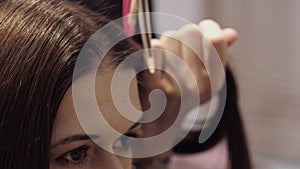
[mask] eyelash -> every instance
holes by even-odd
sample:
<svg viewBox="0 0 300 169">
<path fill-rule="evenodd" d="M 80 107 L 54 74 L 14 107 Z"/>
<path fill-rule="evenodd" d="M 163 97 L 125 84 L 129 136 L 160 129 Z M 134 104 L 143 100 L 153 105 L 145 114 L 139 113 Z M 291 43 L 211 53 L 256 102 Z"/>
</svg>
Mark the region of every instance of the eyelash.
<svg viewBox="0 0 300 169">
<path fill-rule="evenodd" d="M 84 144 L 83 146 L 76 148 L 66 153 L 65 153 L 56 159 L 56 161 L 57 161 L 62 164 L 65 165 L 71 165 L 76 167 L 80 167 L 84 165 L 84 164 L 87 160 L 88 152 L 90 147 L 85 145 Z M 73 158 L 72 157 L 73 154 L 71 153 L 80 153 L 76 155 L 79 155 L 79 158 L 80 159 L 76 160 L 80 162 L 74 162 L 70 161 L 73 159 L 66 159 L 69 157 Z M 75 161 L 74 158 L 73 161 Z"/>
<path fill-rule="evenodd" d="M 83 166 L 88 162 L 88 158 L 89 154 L 88 153 L 90 149 L 90 147 L 86 145 L 83 145 L 65 153 L 55 159 L 58 163 L 64 166 L 78 167 L 79 168 Z M 127 133 L 120 137 L 115 141 L 114 145 L 119 141 L 121 142 L 121 146 L 119 147 L 113 147 L 122 151 L 127 151 L 130 147 L 130 141 L 129 143 L 127 142 L 131 139 L 127 137 L 135 138 L 138 137 L 137 133 L 135 132 L 127 132 Z M 76 155 L 78 156 L 79 154 L 79 158 L 78 160 L 74 160 L 74 158 L 72 162 L 72 155 L 74 155 L 74 153 L 78 153 Z M 124 140 L 125 139 L 127 140 Z M 77 162 L 74 162 L 75 161 Z"/>
</svg>

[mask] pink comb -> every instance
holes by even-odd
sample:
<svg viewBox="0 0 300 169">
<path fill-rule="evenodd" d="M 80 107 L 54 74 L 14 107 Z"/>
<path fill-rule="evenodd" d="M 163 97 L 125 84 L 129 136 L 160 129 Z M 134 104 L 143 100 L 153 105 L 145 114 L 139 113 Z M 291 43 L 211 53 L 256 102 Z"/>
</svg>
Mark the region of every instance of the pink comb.
<svg viewBox="0 0 300 169">
<path fill-rule="evenodd" d="M 123 23 L 124 31 L 128 36 L 132 36 L 135 32 L 135 27 L 129 24 L 129 18 L 130 20 L 129 15 L 130 14 L 131 2 L 133 1 L 129 0 L 123 0 L 122 10 L 123 18 Z"/>
</svg>

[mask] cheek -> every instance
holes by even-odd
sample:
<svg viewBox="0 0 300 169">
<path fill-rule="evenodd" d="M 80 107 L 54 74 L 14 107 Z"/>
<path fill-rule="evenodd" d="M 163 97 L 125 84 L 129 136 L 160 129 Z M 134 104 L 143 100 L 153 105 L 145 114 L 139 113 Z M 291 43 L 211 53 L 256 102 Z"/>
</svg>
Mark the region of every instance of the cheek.
<svg viewBox="0 0 300 169">
<path fill-rule="evenodd" d="M 120 162 L 124 169 L 132 169 L 132 159 L 123 157 L 119 157 Z"/>
<path fill-rule="evenodd" d="M 108 153 L 109 152 L 102 150 L 98 150 L 101 151 L 101 156 L 100 154 L 94 159 L 93 163 L 88 169 L 125 169 L 132 169 L 132 160 L 129 158 L 120 157 L 114 154 Z"/>
</svg>

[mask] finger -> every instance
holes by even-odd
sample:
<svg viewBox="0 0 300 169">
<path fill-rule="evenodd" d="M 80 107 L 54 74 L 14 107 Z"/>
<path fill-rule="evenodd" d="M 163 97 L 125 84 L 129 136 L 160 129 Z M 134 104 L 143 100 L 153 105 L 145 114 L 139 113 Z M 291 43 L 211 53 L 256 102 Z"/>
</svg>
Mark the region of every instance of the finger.
<svg viewBox="0 0 300 169">
<path fill-rule="evenodd" d="M 165 52 L 170 52 L 175 55 L 178 56 L 180 56 L 180 39 L 177 31 L 168 31 L 164 33 L 161 38 L 161 43 L 160 41 L 161 47 L 165 50 L 167 51 Z"/>
<path fill-rule="evenodd" d="M 224 66 L 226 64 L 227 54 L 227 46 L 226 42 L 225 37 L 223 34 L 223 32 L 219 24 L 212 20 L 205 20 L 199 23 L 199 25 L 200 29 L 207 39 L 204 39 L 204 42 L 208 40 L 210 41 L 213 46 L 216 50 Z M 209 45 L 208 45 L 204 48 L 209 48 Z M 208 44 L 210 43 L 205 43 Z"/>
<path fill-rule="evenodd" d="M 210 93 L 206 91 L 210 90 L 210 82 L 207 76 L 206 62 L 206 58 L 204 58 L 203 38 L 203 36 L 198 26 L 194 24 L 189 24 L 180 29 L 180 36 L 182 40 L 181 49 L 181 54 L 183 59 L 185 63 L 191 71 L 192 71 L 193 75 L 190 75 L 190 73 L 182 71 L 187 77 L 183 77 L 183 78 L 186 83 L 190 83 L 191 84 L 186 84 L 187 88 L 192 91 L 198 91 L 201 96 L 201 99 L 205 100 L 210 96 L 206 95 L 206 93 Z M 195 79 L 197 84 L 193 87 L 193 79 Z"/>
<path fill-rule="evenodd" d="M 205 20 L 199 23 L 199 25 L 200 29 L 207 39 L 203 39 L 205 51 L 209 51 L 204 54 L 208 55 L 207 64 L 207 69 L 209 73 L 210 77 L 211 82 L 212 80 L 211 87 L 213 92 L 220 91 L 224 83 L 225 79 L 224 72 L 223 72 L 227 62 L 227 43 L 225 37 L 221 28 L 219 24 L 212 20 Z M 207 42 L 210 41 L 211 43 Z M 221 64 L 220 62 L 221 59 Z"/>
<path fill-rule="evenodd" d="M 223 35 L 227 43 L 227 45 L 228 47 L 232 45 L 237 39 L 238 38 L 238 34 L 236 30 L 232 28 L 226 28 L 222 30 L 223 34 Z"/>
<path fill-rule="evenodd" d="M 174 69 L 178 68 L 177 66 L 176 59 L 173 57 L 181 57 L 180 51 L 180 39 L 178 31 L 167 31 L 162 35 L 160 45 L 161 43 L 161 48 L 162 48 L 164 52 L 163 53 L 164 61 L 165 65 L 164 70 L 166 72 L 170 72 L 168 71 L 174 72 Z"/>
<path fill-rule="evenodd" d="M 225 40 L 223 34 L 222 35 L 222 30 L 220 26 L 217 22 L 213 21 L 214 20 L 206 19 L 208 20 L 204 20 L 199 23 L 199 26 L 203 34 L 204 32 L 205 36 L 209 38 L 212 42 L 216 41 L 220 41 Z"/>
<path fill-rule="evenodd" d="M 152 48 L 156 48 L 160 49 L 161 47 L 161 43 L 159 39 L 152 39 L 151 42 L 151 46 Z"/>
<path fill-rule="evenodd" d="M 199 73 L 199 70 L 202 70 L 203 66 L 204 58 L 202 57 L 203 55 L 203 50 L 202 45 L 203 47 L 202 40 L 202 34 L 197 26 L 198 25 L 191 24 L 187 25 L 186 25 L 180 29 L 180 36 L 182 40 L 181 47 L 181 56 L 182 58 L 194 73 Z"/>
</svg>

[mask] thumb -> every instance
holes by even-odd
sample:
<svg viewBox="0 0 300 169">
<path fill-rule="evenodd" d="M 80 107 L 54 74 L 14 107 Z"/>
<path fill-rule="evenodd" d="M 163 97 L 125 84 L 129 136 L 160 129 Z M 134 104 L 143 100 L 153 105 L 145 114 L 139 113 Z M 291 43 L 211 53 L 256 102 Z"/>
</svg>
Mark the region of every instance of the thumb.
<svg viewBox="0 0 300 169">
<path fill-rule="evenodd" d="M 237 40 L 238 34 L 236 30 L 232 28 L 226 28 L 222 30 L 222 32 L 224 36 L 227 43 L 228 48 L 230 46 Z"/>
</svg>

